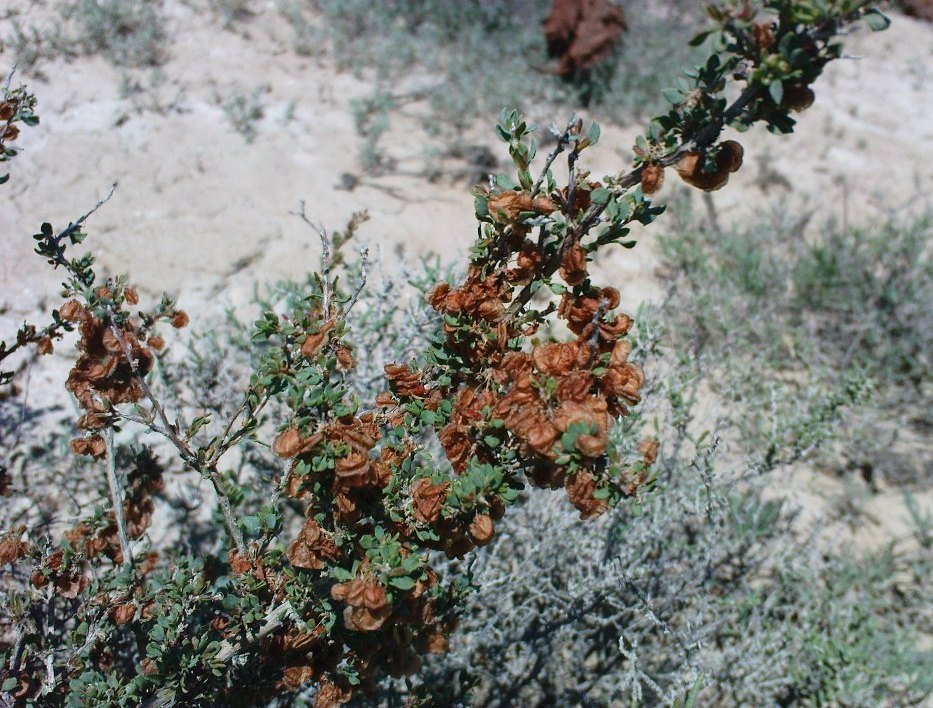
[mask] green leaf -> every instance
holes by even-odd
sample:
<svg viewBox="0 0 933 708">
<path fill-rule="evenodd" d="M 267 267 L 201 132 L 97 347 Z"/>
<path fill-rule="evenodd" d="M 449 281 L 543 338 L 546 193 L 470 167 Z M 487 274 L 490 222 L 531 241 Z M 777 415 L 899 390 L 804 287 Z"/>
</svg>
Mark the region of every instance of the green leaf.
<svg viewBox="0 0 933 708">
<path fill-rule="evenodd" d="M 388 584 L 400 590 L 409 590 L 415 586 L 415 580 L 406 576 L 397 576 L 389 579 Z"/>
<path fill-rule="evenodd" d="M 869 28 L 873 31 L 884 31 L 890 26 L 891 22 L 889 18 L 878 10 L 874 8 L 870 8 L 864 15 L 864 19 Z"/>
<path fill-rule="evenodd" d="M 783 98 L 783 82 L 775 80 L 770 83 L 769 90 L 770 95 L 775 104 L 780 104 Z"/>
<path fill-rule="evenodd" d="M 684 96 L 682 92 L 675 88 L 666 88 L 662 90 L 662 96 L 670 103 L 675 106 L 679 105 L 683 102 Z"/>
<path fill-rule="evenodd" d="M 590 146 L 596 145 L 599 139 L 601 134 L 601 130 L 599 124 L 595 122 L 593 122 L 590 127 L 587 134 L 590 144 Z"/>
<path fill-rule="evenodd" d="M 259 534 L 262 527 L 260 520 L 256 515 L 243 516 L 239 521 L 239 524 L 245 533 L 250 536 Z"/>
<path fill-rule="evenodd" d="M 12 691 L 18 684 L 18 679 L 11 677 L 5 680 L 0 687 L 0 690 L 7 692 Z"/>
<path fill-rule="evenodd" d="M 600 187 L 593 191 L 590 196 L 592 202 L 597 205 L 603 205 L 607 204 L 611 196 L 611 192 L 607 188 Z"/>
<path fill-rule="evenodd" d="M 715 30 L 708 30 L 695 35 L 689 42 L 689 46 L 693 47 L 697 47 L 701 45 Z"/>
</svg>

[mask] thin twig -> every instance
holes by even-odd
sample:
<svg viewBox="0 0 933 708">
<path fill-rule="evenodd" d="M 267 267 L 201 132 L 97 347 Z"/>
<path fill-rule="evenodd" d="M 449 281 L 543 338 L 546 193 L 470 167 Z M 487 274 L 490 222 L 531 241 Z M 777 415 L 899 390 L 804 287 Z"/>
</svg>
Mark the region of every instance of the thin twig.
<svg viewBox="0 0 933 708">
<path fill-rule="evenodd" d="M 123 492 L 116 474 L 116 465 L 113 427 L 108 427 L 104 430 L 103 435 L 106 446 L 106 468 L 108 483 L 117 531 L 123 557 L 123 566 L 125 570 L 131 570 L 133 565 L 131 548 L 126 529 L 126 522 L 124 510 Z"/>
<path fill-rule="evenodd" d="M 340 316 L 346 317 L 355 305 L 367 282 L 368 268 L 368 255 L 369 253 L 367 245 L 363 245 L 360 249 L 361 267 L 361 278 L 352 296 L 343 310 Z"/>
<path fill-rule="evenodd" d="M 160 421 L 164 430 L 160 431 L 177 448 L 182 458 L 187 464 L 210 480 L 217 496 L 230 535 L 240 555 L 245 558 L 248 554 L 243 536 L 236 522 L 228 496 L 223 487 L 223 480 L 215 465 L 206 467 L 201 463 L 185 441 L 180 438 L 177 432 L 177 426 L 170 423 L 163 408 L 139 369 L 130 349 L 113 320 L 113 312 L 110 311 L 110 327 L 143 391 Z"/>
<path fill-rule="evenodd" d="M 57 247 L 64 239 L 69 237 L 80 229 L 86 221 L 89 218 L 107 203 L 108 203 L 113 196 L 119 183 L 113 182 L 107 195 L 97 202 L 95 206 L 75 221 L 71 223 L 52 239 Z M 57 264 L 67 268 L 71 268 L 71 263 L 58 252 L 55 260 Z"/>
<path fill-rule="evenodd" d="M 330 284 L 331 258 L 328 234 L 324 228 L 316 224 L 309 219 L 306 214 L 305 201 L 301 199 L 300 204 L 300 211 L 291 213 L 299 217 L 310 227 L 317 232 L 320 238 L 322 247 L 321 267 L 322 273 L 322 290 L 324 319 L 330 318 L 330 303 L 331 299 Z"/>
<path fill-rule="evenodd" d="M 563 132 L 557 135 L 557 145 L 548 155 L 542 170 L 532 189 L 531 196 L 532 200 L 537 196 L 551 166 L 557 157 L 561 154 L 568 143 L 571 132 L 577 120 L 575 115 L 572 115 Z"/>
</svg>

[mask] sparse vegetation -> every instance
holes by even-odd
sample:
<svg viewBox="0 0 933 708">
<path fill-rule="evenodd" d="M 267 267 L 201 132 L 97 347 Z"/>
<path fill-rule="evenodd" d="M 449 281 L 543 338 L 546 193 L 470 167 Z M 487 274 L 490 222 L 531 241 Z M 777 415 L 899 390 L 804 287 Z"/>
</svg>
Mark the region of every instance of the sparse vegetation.
<svg viewBox="0 0 933 708">
<path fill-rule="evenodd" d="M 620 291 L 597 283 L 594 265 L 610 250 L 633 248 L 636 225 L 649 227 L 666 209 L 654 201 L 666 174 L 707 192 L 724 187 L 743 164 L 744 149 L 722 131 L 759 126 L 790 134 L 825 65 L 842 55 L 838 35 L 855 22 L 883 30 L 888 20 L 866 0 L 721 2 L 709 9 L 713 27 L 694 41 L 703 63 L 663 92 L 665 106 L 635 143 L 633 164 L 599 180 L 584 167 L 601 134 L 599 124 L 572 117 L 537 155 L 539 133 L 518 110 L 501 110 L 495 130 L 513 165 L 472 190 L 478 225 L 466 264 L 426 262 L 404 274 L 382 272 L 359 239 L 369 215 L 359 211 L 340 232 L 322 229 L 301 206 L 294 214 L 321 246 L 320 267 L 301 281 L 272 283 L 218 322 L 186 336 L 191 319 L 174 297 L 146 298 L 124 276 L 107 276 L 82 248 L 90 220 L 115 192 L 63 229 L 44 222 L 33 236 L 36 253 L 63 277 L 61 302 L 0 346 L 0 702 L 41 706 L 303 705 L 338 706 L 765 705 L 920 705 L 932 697 L 930 514 L 919 501 L 923 473 L 899 463 L 886 436 L 928 426 L 932 218 L 807 231 L 808 217 L 705 229 L 681 207 L 661 247 L 666 300 L 631 317 L 620 310 Z M 394 168 L 378 141 L 399 105 L 437 99 L 436 90 L 395 85 L 409 68 L 442 56 L 437 44 L 468 40 L 442 54 L 453 63 L 511 31 L 516 41 L 495 65 L 522 95 L 536 96 L 537 77 L 508 75 L 536 18 L 503 13 L 507 3 L 392 2 L 376 7 L 319 0 L 317 11 L 333 21 L 332 49 L 354 59 L 391 46 L 377 99 L 355 103 L 355 119 L 368 138 L 367 175 Z M 144 18 L 142 5 L 88 1 L 73 6 L 87 46 L 126 66 L 140 66 L 159 15 Z M 907 534 L 864 547 L 836 542 L 822 524 L 872 524 L 867 502 L 892 480 L 902 486 Z M 61 375 L 71 406 L 34 407 L 16 391 L 37 360 L 74 341 L 76 352 Z M 815 525 L 786 483 L 813 462 L 842 474 L 847 494 Z M 0 162 L 17 157 L 21 129 L 38 125 L 33 94 L 8 80 L 0 96 Z M 259 90 L 217 101 L 248 143 L 265 111 Z M 609 100 L 613 77 L 595 70 L 587 100 Z M 104 30 L 106 13 L 127 13 L 116 37 Z M 241 3 L 212 4 L 232 25 Z M 930 447 L 918 434 L 906 441 L 921 460 Z M 463 79 L 463 69 L 437 61 L 438 72 Z"/>
</svg>

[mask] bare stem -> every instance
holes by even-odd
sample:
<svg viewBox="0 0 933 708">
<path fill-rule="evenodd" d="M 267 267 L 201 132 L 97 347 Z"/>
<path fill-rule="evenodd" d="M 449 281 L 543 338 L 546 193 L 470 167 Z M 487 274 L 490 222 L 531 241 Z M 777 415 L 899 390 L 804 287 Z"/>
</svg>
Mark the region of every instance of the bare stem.
<svg viewBox="0 0 933 708">
<path fill-rule="evenodd" d="M 170 422 L 163 408 L 139 369 L 130 349 L 120 330 L 113 321 L 113 314 L 111 310 L 110 315 L 110 328 L 150 404 L 162 425 L 162 430 L 150 425 L 152 431 L 162 433 L 176 448 L 185 462 L 194 469 L 210 480 L 217 496 L 230 535 L 233 540 L 239 554 L 243 557 L 247 557 L 247 548 L 242 534 L 236 522 L 228 496 L 223 487 L 223 480 L 215 465 L 207 466 L 200 461 L 197 455 L 192 452 L 187 442 L 178 435 L 177 425 Z"/>
<path fill-rule="evenodd" d="M 108 427 L 103 432 L 107 453 L 106 468 L 108 483 L 117 531 L 123 557 L 123 568 L 131 571 L 133 562 L 130 542 L 127 534 L 124 508 L 123 493 L 116 472 L 116 466 L 113 427 Z"/>
<path fill-rule="evenodd" d="M 570 136 L 576 122 L 576 116 L 572 115 L 562 133 L 557 136 L 557 144 L 547 157 L 542 170 L 532 189 L 531 196 L 532 199 L 539 194 L 540 190 L 550 168 L 554 161 L 563 151 L 569 141 Z"/>
<path fill-rule="evenodd" d="M 324 228 L 314 223 L 307 217 L 305 207 L 305 200 L 300 200 L 300 211 L 291 213 L 300 218 L 310 227 L 317 232 L 320 238 L 322 247 L 321 267 L 322 273 L 322 289 L 324 318 L 328 320 L 330 316 L 331 294 L 330 274 L 331 270 L 331 258 L 329 240 L 328 234 Z"/>
<path fill-rule="evenodd" d="M 361 267 L 361 278 L 352 296 L 341 314 L 341 317 L 346 317 L 355 305 L 360 295 L 364 289 L 367 281 L 368 271 L 368 257 L 369 253 L 367 245 L 363 245 L 360 249 Z"/>
</svg>

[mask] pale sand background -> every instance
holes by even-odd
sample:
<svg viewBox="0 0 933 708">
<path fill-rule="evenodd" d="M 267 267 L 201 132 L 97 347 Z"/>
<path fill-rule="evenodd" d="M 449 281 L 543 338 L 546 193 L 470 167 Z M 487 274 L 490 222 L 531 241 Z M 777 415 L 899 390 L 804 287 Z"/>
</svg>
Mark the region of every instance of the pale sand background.
<svg viewBox="0 0 933 708">
<path fill-rule="evenodd" d="M 120 71 L 100 56 L 41 64 L 42 78 L 20 75 L 38 95 L 42 125 L 22 132 L 23 153 L 9 165 L 12 176 L 0 201 L 0 337 L 9 337 L 39 302 L 55 305 L 59 280 L 32 251 L 31 235 L 45 219 L 59 228 L 86 211 L 117 180 L 117 195 L 88 223 L 89 241 L 104 274 L 126 273 L 145 296 L 169 290 L 192 315 L 194 329 L 210 328 L 226 303 L 245 301 L 256 282 L 301 276 L 316 266 L 318 240 L 290 212 L 305 198 L 310 216 L 331 228 L 340 228 L 353 211 L 367 208 L 372 217 L 360 236 L 390 266 L 435 252 L 446 262 L 461 262 L 473 237 L 472 204 L 466 184 L 409 175 L 366 179 L 353 191 L 339 189 L 341 173 L 361 174 L 357 158 L 360 141 L 350 117 L 349 101 L 370 91 L 366 79 L 337 71 L 327 56 L 300 57 L 291 50 L 291 30 L 271 2 L 254 7 L 257 16 L 226 31 L 215 17 L 176 0 L 165 1 L 171 50 L 158 88 L 121 99 Z M 933 26 L 897 15 L 889 32 L 858 32 L 846 41 L 848 59 L 833 63 L 816 85 L 817 103 L 802 116 L 796 134 L 778 137 L 757 130 L 739 137 L 746 147 L 745 166 L 714 199 L 724 225 L 777 203 L 797 213 L 813 210 L 812 228 L 829 218 L 856 223 L 900 212 L 918 212 L 933 205 Z M 655 272 L 654 230 L 634 250 L 613 252 L 601 265 L 602 277 L 620 286 L 627 310 L 662 295 Z M 631 145 L 641 126 L 604 126 L 601 144 L 588 155 L 588 164 L 598 176 L 629 165 Z M 247 95 L 262 85 L 265 115 L 252 145 L 234 131 L 220 103 L 236 92 Z M 386 145 L 404 164 L 418 165 L 420 154 L 412 119 L 396 116 Z M 872 496 L 867 506 L 891 534 L 900 535 L 905 529 L 899 491 Z M 14 0 L 0 14 L 0 37 L 8 34 L 14 17 L 27 26 L 47 20 L 45 3 Z M 809 508 L 819 509 L 819 500 L 839 492 L 838 483 L 805 469 L 795 485 Z M 465 144 L 487 143 L 502 160 L 508 156 L 491 133 L 495 115 L 479 116 Z M 67 346 L 57 366 L 35 375 L 34 392 L 52 384 L 67 365 Z M 565 121 L 573 106 L 531 110 L 538 122 Z M 152 73 L 139 70 L 131 74 L 145 86 L 152 83 Z M 866 543 L 879 540 L 878 528 L 861 531 Z M 676 180 L 670 174 L 662 196 L 670 193 Z"/>
</svg>

